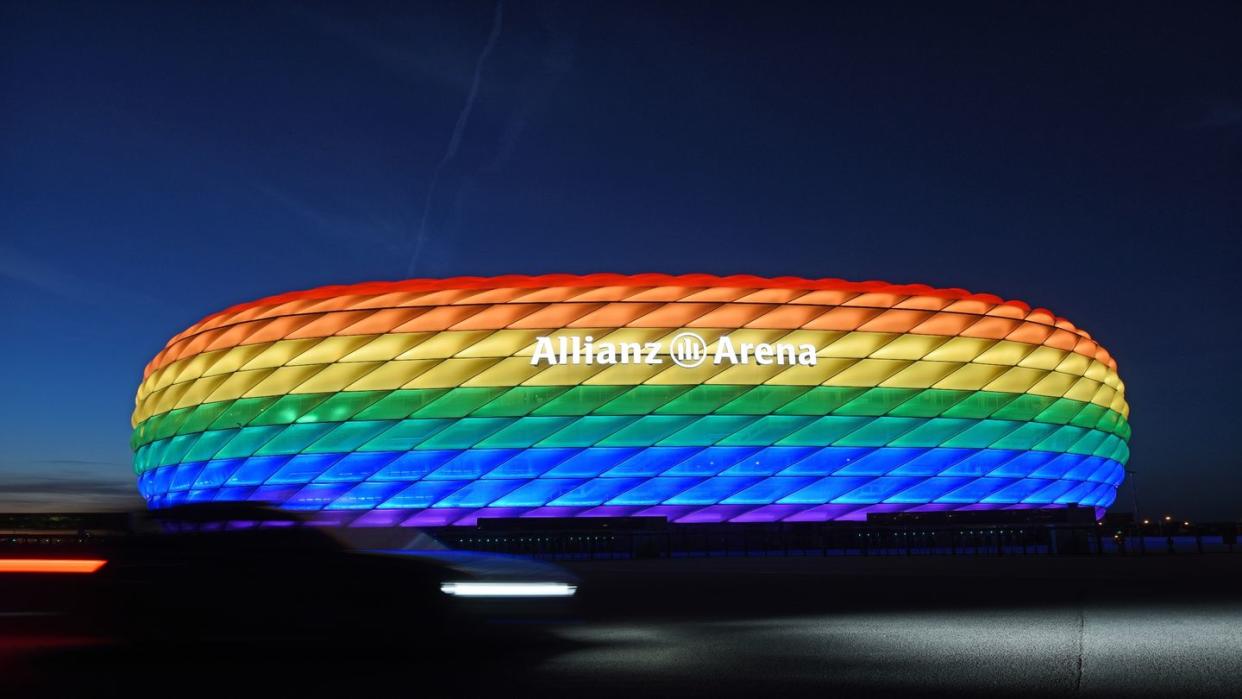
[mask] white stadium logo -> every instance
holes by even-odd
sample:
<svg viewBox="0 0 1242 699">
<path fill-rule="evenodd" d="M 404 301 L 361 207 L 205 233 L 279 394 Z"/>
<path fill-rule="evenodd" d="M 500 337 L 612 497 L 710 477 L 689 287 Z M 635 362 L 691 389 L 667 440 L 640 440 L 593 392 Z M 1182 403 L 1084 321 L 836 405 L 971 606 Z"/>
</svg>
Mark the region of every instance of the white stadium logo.
<svg viewBox="0 0 1242 699">
<path fill-rule="evenodd" d="M 817 362 L 816 349 L 812 344 L 734 342 L 729 335 L 721 335 L 712 348 L 698 333 L 683 331 L 673 336 L 668 344 L 667 355 L 678 368 L 698 368 L 710 357 L 713 365 L 786 365 L 815 366 Z M 593 336 L 577 336 L 561 335 L 556 337 L 542 336 L 536 338 L 530 362 L 531 366 L 564 364 L 575 365 L 665 364 L 663 345 L 659 342 L 596 342 Z"/>
<path fill-rule="evenodd" d="M 709 354 L 707 344 L 701 336 L 692 332 L 683 332 L 674 336 L 669 346 L 669 350 L 672 361 L 679 366 L 686 368 L 694 368 L 700 366 Z"/>
</svg>

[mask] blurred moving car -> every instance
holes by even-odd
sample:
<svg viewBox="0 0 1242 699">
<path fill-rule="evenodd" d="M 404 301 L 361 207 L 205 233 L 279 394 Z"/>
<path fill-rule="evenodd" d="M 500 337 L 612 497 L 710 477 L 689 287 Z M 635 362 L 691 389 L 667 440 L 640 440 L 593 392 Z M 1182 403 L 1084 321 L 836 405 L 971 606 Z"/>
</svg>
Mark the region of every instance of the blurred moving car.
<svg viewBox="0 0 1242 699">
<path fill-rule="evenodd" d="M 565 617 L 577 588 L 577 578 L 555 565 L 520 558 L 449 550 L 423 531 L 398 532 L 403 541 L 375 541 L 364 531 L 316 526 L 295 513 L 261 506 L 211 503 L 142 514 L 134 535 L 85 557 L 4 557 L 0 562 L 0 588 L 9 594 L 9 606 L 25 604 L 27 613 L 62 614 L 93 633 L 126 640 L 348 640 L 351 645 L 398 643 L 409 645 L 441 643 L 448 637 L 507 628 Z"/>
</svg>

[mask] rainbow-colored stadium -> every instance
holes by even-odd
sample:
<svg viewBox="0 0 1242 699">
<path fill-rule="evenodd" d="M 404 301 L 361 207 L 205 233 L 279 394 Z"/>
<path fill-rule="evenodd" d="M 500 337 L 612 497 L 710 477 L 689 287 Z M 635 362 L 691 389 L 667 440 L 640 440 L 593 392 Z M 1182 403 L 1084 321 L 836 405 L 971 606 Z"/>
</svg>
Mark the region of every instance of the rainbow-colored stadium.
<svg viewBox="0 0 1242 699">
<path fill-rule="evenodd" d="M 140 491 L 152 508 L 207 501 L 266 501 L 297 509 L 318 510 L 359 526 L 470 525 L 482 517 L 663 515 L 676 522 L 855 521 L 880 512 L 1093 507 L 1098 515 L 1114 501 L 1128 455 L 1128 409 L 1114 360 L 1087 332 L 1043 309 L 957 289 L 829 279 L 598 274 L 424 279 L 321 288 L 262 299 L 214 314 L 174 337 L 149 364 L 135 401 L 133 444 Z"/>
</svg>

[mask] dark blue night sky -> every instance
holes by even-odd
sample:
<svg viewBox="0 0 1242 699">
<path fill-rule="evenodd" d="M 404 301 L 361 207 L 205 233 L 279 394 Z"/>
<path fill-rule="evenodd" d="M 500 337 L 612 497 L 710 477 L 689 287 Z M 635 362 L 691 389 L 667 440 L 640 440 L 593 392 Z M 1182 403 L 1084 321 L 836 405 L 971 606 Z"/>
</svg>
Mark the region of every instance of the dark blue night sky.
<svg viewBox="0 0 1242 699">
<path fill-rule="evenodd" d="M 138 505 L 129 464 L 129 414 L 142 367 L 170 336 L 211 311 L 268 294 L 326 284 L 425 276 L 596 271 L 792 275 L 958 286 L 1046 306 L 1092 332 L 1117 358 L 1133 410 L 1133 457 L 1143 509 L 1202 519 L 1242 517 L 1237 439 L 1240 327 L 1237 280 L 1242 248 L 1242 7 L 1235 3 L 941 4 L 506 3 L 499 16 L 493 3 L 38 3 L 5 3 L 0 10 L 0 292 L 1 303 L 0 510 Z M 1126 485 L 1116 507 L 1131 505 Z"/>
</svg>

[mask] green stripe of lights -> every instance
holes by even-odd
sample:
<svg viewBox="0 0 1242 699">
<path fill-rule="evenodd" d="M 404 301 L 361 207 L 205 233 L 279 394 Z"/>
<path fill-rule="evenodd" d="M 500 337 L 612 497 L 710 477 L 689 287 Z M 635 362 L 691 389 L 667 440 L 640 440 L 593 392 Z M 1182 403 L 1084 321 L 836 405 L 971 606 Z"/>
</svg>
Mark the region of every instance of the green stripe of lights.
<svg viewBox="0 0 1242 699">
<path fill-rule="evenodd" d="M 1121 414 L 1094 403 L 1029 394 L 933 389 L 726 385 L 669 386 L 577 386 L 556 386 L 429 389 L 304 394 L 251 398 L 207 403 L 150 417 L 134 430 L 132 444 L 134 450 L 155 441 L 207 431 L 311 423 L 429 419 L 663 415 L 672 416 L 736 415 L 837 416 L 923 418 L 988 419 L 1070 425 L 1103 431 L 1128 440 L 1131 428 Z"/>
<path fill-rule="evenodd" d="M 550 447 L 741 446 L 823 446 L 1001 449 L 1063 452 L 1100 456 L 1124 463 L 1129 455 L 1126 442 L 1116 434 L 1075 425 L 990 419 L 841 415 L 820 416 L 791 414 L 753 415 L 716 413 L 705 415 L 615 415 L 434 418 L 313 422 L 209 430 L 160 439 L 137 450 L 134 468 L 139 472 L 165 465 L 202 460 L 288 454 L 419 450 L 514 449 Z"/>
</svg>

